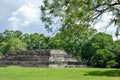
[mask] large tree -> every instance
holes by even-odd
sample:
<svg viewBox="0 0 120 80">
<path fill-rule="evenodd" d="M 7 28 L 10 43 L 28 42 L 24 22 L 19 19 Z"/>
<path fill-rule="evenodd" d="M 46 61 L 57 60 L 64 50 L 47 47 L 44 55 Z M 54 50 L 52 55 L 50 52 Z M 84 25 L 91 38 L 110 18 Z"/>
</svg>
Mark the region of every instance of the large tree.
<svg viewBox="0 0 120 80">
<path fill-rule="evenodd" d="M 58 29 L 63 30 L 67 28 L 68 27 L 75 27 L 72 25 L 78 24 L 76 25 L 83 24 L 87 25 L 89 24 L 93 24 L 100 21 L 101 16 L 105 13 L 107 13 L 112 14 L 110 15 L 114 17 L 109 21 L 108 26 L 112 24 L 113 23 L 117 26 L 119 27 L 120 25 L 120 0 L 45 0 L 43 1 L 44 3 L 41 7 L 41 11 L 42 11 L 41 15 L 41 19 L 44 23 L 45 21 L 45 27 L 49 30 L 54 29 L 52 30 L 56 30 L 53 26 L 53 25 L 57 23 L 59 24 L 54 26 L 58 28 Z M 120 29 L 115 30 L 117 31 L 116 36 L 120 35 L 118 33 Z M 52 25 L 52 28 L 51 26 Z"/>
<path fill-rule="evenodd" d="M 103 33 L 98 33 L 94 35 L 88 42 L 88 43 L 85 44 L 82 48 L 82 54 L 81 52 L 82 56 L 82 60 L 89 65 L 90 65 L 90 62 L 93 55 L 97 53 L 95 52 L 99 49 L 105 49 L 109 51 L 111 47 L 112 43 L 113 45 L 113 40 L 111 35 Z"/>
<path fill-rule="evenodd" d="M 79 25 L 73 25 L 75 26 L 70 28 L 69 26 L 66 30 L 65 30 L 58 33 L 53 37 L 50 39 L 50 44 L 48 45 L 52 47 L 50 48 L 58 49 L 62 49 L 66 50 L 66 51 L 71 53 L 76 57 L 80 59 L 81 57 L 81 50 L 84 45 L 90 40 L 88 39 L 91 39 L 94 34 L 95 34 L 96 30 L 92 28 L 84 27 L 83 26 L 85 25 L 81 25 L 77 26 Z"/>
<path fill-rule="evenodd" d="M 96 51 L 96 52 L 93 56 L 91 60 L 91 65 L 98 67 L 104 67 L 102 68 L 107 67 L 113 67 L 118 64 L 117 63 L 115 60 L 115 56 L 116 58 L 115 54 L 110 51 L 106 49 L 99 49 L 97 50 Z"/>
<path fill-rule="evenodd" d="M 115 41 L 111 48 L 111 50 L 116 56 L 116 60 L 118 63 L 119 64 L 115 67 L 120 67 L 120 40 L 116 40 L 118 41 Z"/>
</svg>

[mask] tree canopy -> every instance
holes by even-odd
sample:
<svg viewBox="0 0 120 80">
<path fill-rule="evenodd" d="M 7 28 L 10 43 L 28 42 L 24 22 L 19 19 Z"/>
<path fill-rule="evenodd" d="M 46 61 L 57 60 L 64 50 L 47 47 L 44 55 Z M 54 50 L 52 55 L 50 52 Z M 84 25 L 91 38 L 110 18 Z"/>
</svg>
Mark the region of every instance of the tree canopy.
<svg viewBox="0 0 120 80">
<path fill-rule="evenodd" d="M 69 53 L 70 53 L 75 56 L 75 58 L 84 63 L 91 66 L 100 67 L 120 67 L 120 40 L 114 41 L 113 40 L 111 35 L 104 33 L 96 33 L 98 32 L 94 29 L 89 27 L 82 27 L 85 25 L 78 25 L 73 27 L 69 27 L 65 30 L 58 33 L 54 36 L 49 36 L 49 37 L 44 35 L 44 34 L 35 33 L 31 34 L 27 34 L 27 33 L 24 34 L 20 31 L 16 31 L 10 30 L 12 31 L 7 30 L 2 33 L 0 33 L 0 54 L 1 54 L 5 55 L 8 51 L 23 50 L 27 50 L 44 49 L 63 49 Z"/>
<path fill-rule="evenodd" d="M 96 52 L 93 56 L 91 62 L 91 64 L 97 67 L 112 67 L 116 65 L 117 64 L 115 60 L 115 56 L 116 58 L 115 54 L 110 51 L 106 49 L 100 49 L 96 50 Z"/>
<path fill-rule="evenodd" d="M 56 30 L 54 27 L 57 27 L 57 30 L 64 30 L 65 29 L 68 27 L 74 27 L 74 25 L 78 25 L 83 24 L 86 26 L 88 26 L 92 24 L 94 24 L 100 21 L 101 16 L 105 13 L 107 13 L 111 14 L 112 17 L 108 23 L 107 27 L 108 26 L 112 24 L 114 24 L 119 28 L 116 31 L 116 36 L 117 36 L 120 34 L 118 33 L 120 29 L 119 30 L 120 22 L 120 0 L 43 0 L 44 4 L 40 7 L 41 9 L 42 14 L 41 15 L 41 20 L 45 23 L 45 27 L 49 30 L 54 29 L 52 30 Z M 54 24 L 55 26 L 53 27 Z M 59 25 L 56 25 L 57 24 Z"/>
<path fill-rule="evenodd" d="M 110 49 L 113 43 L 113 40 L 111 35 L 103 33 L 98 33 L 96 34 L 90 39 L 89 40 L 82 48 L 82 53 L 81 51 L 82 59 L 83 61 L 89 65 L 91 65 L 90 62 L 91 62 L 91 58 L 95 55 L 97 50 L 101 49 L 105 49 L 109 51 L 110 51 Z M 104 50 L 103 51 L 104 53 Z"/>
</svg>

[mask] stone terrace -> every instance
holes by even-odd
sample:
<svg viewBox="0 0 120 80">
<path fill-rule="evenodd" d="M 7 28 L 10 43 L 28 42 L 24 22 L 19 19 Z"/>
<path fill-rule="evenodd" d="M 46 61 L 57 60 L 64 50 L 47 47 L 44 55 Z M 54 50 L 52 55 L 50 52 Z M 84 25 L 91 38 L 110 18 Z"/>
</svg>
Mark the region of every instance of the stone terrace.
<svg viewBox="0 0 120 80">
<path fill-rule="evenodd" d="M 4 67 L 13 65 L 27 67 L 86 67 L 86 66 L 82 64 L 83 63 L 77 61 L 72 55 L 68 55 L 64 50 L 30 50 L 26 51 L 18 51 L 8 52 L 5 56 L 1 56 L 0 59 L 0 67 Z"/>
<path fill-rule="evenodd" d="M 14 65 L 28 67 L 48 67 L 49 58 L 50 54 L 50 50 L 29 50 L 27 51 L 15 51 L 7 53 L 7 54 L 0 59 L 0 66 L 7 66 Z"/>
</svg>

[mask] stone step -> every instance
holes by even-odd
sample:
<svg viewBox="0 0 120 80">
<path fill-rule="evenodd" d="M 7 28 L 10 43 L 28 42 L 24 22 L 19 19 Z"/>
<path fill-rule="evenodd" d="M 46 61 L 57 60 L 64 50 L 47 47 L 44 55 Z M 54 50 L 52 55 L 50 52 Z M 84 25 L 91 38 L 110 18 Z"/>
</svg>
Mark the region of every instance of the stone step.
<svg viewBox="0 0 120 80">
<path fill-rule="evenodd" d="M 7 56 L 22 56 L 20 55 L 25 56 L 51 56 L 48 54 L 7 54 Z"/>
<path fill-rule="evenodd" d="M 50 58 L 48 57 L 39 57 L 41 56 L 37 57 L 30 57 L 26 56 L 28 57 L 7 57 L 0 59 L 3 61 L 8 61 L 6 60 L 10 61 L 8 60 L 12 61 L 16 61 L 14 60 L 21 61 L 35 61 L 48 60 Z"/>
<path fill-rule="evenodd" d="M 48 65 L 48 61 L 41 61 L 43 62 L 37 61 L 1 61 L 0 64 L 0 66 L 5 66 L 6 64 L 6 66 L 10 65 L 8 66 L 13 65 L 18 65 L 29 66 L 27 65 L 31 66 L 29 65 L 34 66 L 38 66 L 42 65 L 47 66 Z"/>
<path fill-rule="evenodd" d="M 14 54 L 21 55 L 50 55 L 50 50 L 29 50 L 27 51 L 15 51 L 7 53 L 7 55 L 16 55 Z"/>
<path fill-rule="evenodd" d="M 2 59 L 2 61 L 49 61 L 49 60 L 45 58 L 41 59 L 32 58 L 30 59 L 23 58 L 19 59 L 20 58 L 16 59 Z"/>
</svg>

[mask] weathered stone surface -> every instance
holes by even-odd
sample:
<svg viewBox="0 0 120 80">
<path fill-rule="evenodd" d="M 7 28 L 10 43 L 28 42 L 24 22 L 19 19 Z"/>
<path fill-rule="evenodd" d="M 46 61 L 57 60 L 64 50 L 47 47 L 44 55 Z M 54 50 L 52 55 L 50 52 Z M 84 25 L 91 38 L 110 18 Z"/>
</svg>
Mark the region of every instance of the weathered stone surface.
<svg viewBox="0 0 120 80">
<path fill-rule="evenodd" d="M 68 55 L 64 50 L 29 50 L 27 51 L 18 51 L 8 52 L 5 56 L 1 56 L 0 59 L 0 66 L 3 67 L 14 65 L 18 66 L 31 67 L 84 67 L 86 66 L 82 65 L 82 63 L 77 61 L 72 55 Z"/>
<path fill-rule="evenodd" d="M 7 66 L 14 65 L 28 67 L 48 67 L 49 62 L 50 50 L 30 50 L 26 51 L 18 51 L 8 52 L 4 57 L 0 59 L 0 66 L 4 66 L 2 67 Z"/>
<path fill-rule="evenodd" d="M 63 50 L 51 50 L 50 52 L 49 63 L 49 67 L 83 67 L 79 65 L 83 65 L 83 63 L 82 62 L 78 62 L 74 57 L 73 55 L 69 54 L 68 54 Z M 85 65 L 84 67 L 86 67 Z"/>
</svg>

